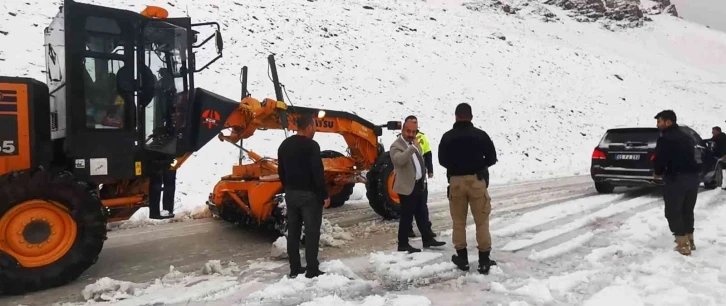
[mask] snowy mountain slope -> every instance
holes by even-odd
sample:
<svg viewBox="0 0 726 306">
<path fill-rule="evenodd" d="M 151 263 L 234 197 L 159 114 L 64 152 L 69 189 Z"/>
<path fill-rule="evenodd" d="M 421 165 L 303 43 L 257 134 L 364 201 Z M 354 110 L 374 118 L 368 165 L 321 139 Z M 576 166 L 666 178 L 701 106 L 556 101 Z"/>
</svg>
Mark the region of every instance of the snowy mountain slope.
<svg viewBox="0 0 726 306">
<path fill-rule="evenodd" d="M 488 132 L 498 148 L 499 163 L 491 169 L 493 183 L 587 172 L 591 151 L 606 128 L 621 125 L 654 125 L 653 114 L 667 107 L 676 110 L 682 123 L 694 126 L 701 134 L 709 134 L 710 127 L 723 122 L 721 103 L 726 93 L 726 34 L 664 14 L 656 15 L 641 27 L 612 33 L 595 24 L 577 22 L 556 6 L 531 3 L 533 13 L 508 14 L 500 9 L 471 10 L 457 0 L 403 1 L 314 0 L 218 1 L 213 4 L 192 1 L 92 0 L 83 1 L 140 11 L 147 5 L 163 5 L 174 15 L 191 14 L 196 21 L 220 21 L 225 41 L 225 57 L 197 77 L 197 85 L 236 100 L 239 96 L 238 72 L 242 65 L 250 66 L 250 91 L 256 98 L 274 97 L 265 58 L 270 52 L 277 54 L 280 76 L 288 91 L 290 101 L 296 105 L 351 111 L 378 124 L 415 114 L 433 146 L 435 161 L 438 141 L 453 122 L 453 107 L 463 101 L 474 105 L 475 124 Z M 8 14 L 0 23 L 2 49 L 0 67 L 3 75 L 30 76 L 44 81 L 43 28 L 57 11 L 58 0 L 5 1 L 0 5 Z M 235 147 L 215 140 L 196 154 L 179 172 L 178 210 L 191 210 L 202 206 L 217 179 L 231 171 L 230 166 L 238 160 Z M 272 156 L 284 134 L 278 131 L 260 131 L 245 143 L 246 148 Z M 323 148 L 342 150 L 344 146 L 341 136 L 317 134 Z M 445 183 L 444 170 L 436 164 L 432 189 L 443 190 Z M 559 19 L 554 22 L 542 21 L 543 8 Z M 381 138 L 388 147 L 395 133 L 388 132 Z"/>
</svg>

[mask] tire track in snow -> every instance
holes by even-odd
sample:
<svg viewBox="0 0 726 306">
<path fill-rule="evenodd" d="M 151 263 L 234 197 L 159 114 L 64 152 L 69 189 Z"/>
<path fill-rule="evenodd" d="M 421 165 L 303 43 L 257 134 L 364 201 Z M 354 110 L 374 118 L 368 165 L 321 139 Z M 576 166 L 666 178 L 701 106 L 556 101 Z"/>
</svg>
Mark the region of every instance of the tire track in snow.
<svg viewBox="0 0 726 306">
<path fill-rule="evenodd" d="M 531 239 L 522 239 L 512 240 L 501 249 L 505 251 L 515 252 L 541 243 L 573 231 L 587 226 L 596 222 L 601 219 L 609 218 L 616 215 L 653 202 L 662 201 L 662 199 L 650 196 L 645 196 L 610 205 L 586 216 L 582 217 L 558 227 L 537 233 Z"/>
<path fill-rule="evenodd" d="M 521 215 L 517 215 L 518 219 L 514 222 L 503 228 L 493 230 L 492 235 L 503 237 L 509 237 L 547 224 L 553 222 L 560 221 L 568 217 L 577 216 L 582 214 L 616 202 L 641 196 L 642 192 L 636 193 L 627 193 L 611 195 L 605 195 L 587 196 L 568 201 L 559 202 L 560 205 L 554 205 L 529 211 Z"/>
<path fill-rule="evenodd" d="M 499 189 L 493 189 L 490 193 L 492 200 L 492 210 L 494 215 L 503 212 L 513 212 L 534 207 L 545 206 L 559 203 L 563 201 L 593 195 L 595 191 L 590 181 L 560 185 L 556 185 L 543 187 L 535 184 L 528 188 L 524 188 L 512 191 L 503 187 Z M 383 219 L 367 205 L 351 205 L 351 208 L 342 207 L 323 215 L 332 223 L 336 223 L 343 228 Z M 448 203 L 445 193 L 436 193 L 429 196 L 429 215 L 449 210 Z M 380 224 L 397 223 L 397 220 L 386 220 Z M 450 228 L 450 218 L 447 226 Z M 347 210 L 337 210 L 343 208 Z"/>
<path fill-rule="evenodd" d="M 563 226 L 547 231 L 551 233 L 560 230 L 564 227 L 585 220 L 592 221 L 584 226 L 576 228 L 541 242 L 539 242 L 516 251 L 517 252 L 537 246 L 543 249 L 542 251 L 549 250 L 548 252 L 556 252 L 557 249 L 565 247 L 571 250 L 575 249 L 572 245 L 572 240 L 577 240 L 582 245 L 592 240 L 583 238 L 589 233 L 594 233 L 596 236 L 607 232 L 612 229 L 617 229 L 630 218 L 635 215 L 642 212 L 655 209 L 662 211 L 663 200 L 661 194 L 656 193 L 654 200 L 640 205 L 636 204 L 630 206 L 631 208 L 626 210 L 618 209 L 618 212 L 606 217 L 597 216 L 594 218 L 588 218 L 600 212 L 612 208 L 614 204 L 584 217 L 578 218 Z M 710 203 L 712 196 L 708 196 L 702 199 L 699 203 Z M 707 195 L 711 195 L 708 191 L 701 189 L 698 196 Z M 564 254 L 568 252 L 563 252 L 558 255 Z M 532 252 L 537 253 L 537 249 Z"/>
</svg>

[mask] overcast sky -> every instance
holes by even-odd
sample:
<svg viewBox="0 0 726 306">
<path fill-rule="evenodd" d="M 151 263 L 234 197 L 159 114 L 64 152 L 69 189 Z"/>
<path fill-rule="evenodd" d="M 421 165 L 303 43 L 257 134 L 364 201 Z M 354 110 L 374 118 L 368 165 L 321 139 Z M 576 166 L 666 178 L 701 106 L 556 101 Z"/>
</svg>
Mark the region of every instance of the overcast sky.
<svg viewBox="0 0 726 306">
<path fill-rule="evenodd" d="M 679 14 L 682 18 L 706 25 L 710 26 L 713 29 L 717 29 L 726 32 L 726 0 L 671 0 L 671 3 L 675 4 Z"/>
</svg>

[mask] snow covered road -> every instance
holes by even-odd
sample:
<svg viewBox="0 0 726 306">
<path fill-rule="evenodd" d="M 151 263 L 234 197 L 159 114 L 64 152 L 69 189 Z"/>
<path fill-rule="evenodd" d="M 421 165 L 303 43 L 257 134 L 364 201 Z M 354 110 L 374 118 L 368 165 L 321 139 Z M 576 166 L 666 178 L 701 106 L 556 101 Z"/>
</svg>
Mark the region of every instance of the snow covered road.
<svg viewBox="0 0 726 306">
<path fill-rule="evenodd" d="M 430 195 L 430 212 L 434 226 L 448 247 L 410 255 L 394 252 L 396 221 L 380 221 L 363 202 L 325 211 L 326 219 L 342 228 L 348 238 L 335 247 L 323 246 L 321 253 L 322 268 L 330 274 L 316 280 L 286 279 L 287 267 L 285 260 L 270 258 L 271 239 L 247 232 L 219 220 L 207 219 L 112 231 L 98 263 L 74 284 L 22 297 L 1 298 L 0 305 L 49 305 L 55 302 L 70 302 L 74 305 L 151 305 L 162 302 L 169 305 L 292 305 L 372 305 L 463 305 L 492 303 L 506 305 L 600 305 L 604 298 L 611 302 L 614 295 L 624 299 L 624 305 L 665 305 L 691 295 L 701 305 L 709 305 L 725 297 L 726 268 L 714 257 L 726 251 L 726 245 L 717 240 L 726 230 L 717 220 L 726 216 L 725 194 L 722 190 L 702 191 L 697 206 L 696 243 L 699 248 L 691 258 L 683 258 L 674 251 L 663 216 L 660 192 L 648 189 L 621 189 L 610 195 L 597 195 L 589 178 L 583 176 L 491 187 L 493 210 L 491 224 L 494 247 L 493 258 L 501 263 L 487 276 L 459 272 L 448 260 L 451 254 L 450 217 L 442 194 Z M 470 260 L 475 265 L 474 232 L 469 226 Z M 411 244 L 420 246 L 420 239 L 414 239 Z"/>
</svg>

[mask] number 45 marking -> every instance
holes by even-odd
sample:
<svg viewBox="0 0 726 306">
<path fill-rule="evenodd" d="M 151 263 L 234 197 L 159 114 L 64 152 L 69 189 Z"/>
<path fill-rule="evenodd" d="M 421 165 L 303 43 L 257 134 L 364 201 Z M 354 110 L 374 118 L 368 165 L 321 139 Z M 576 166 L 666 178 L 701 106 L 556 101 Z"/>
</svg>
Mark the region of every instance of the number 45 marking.
<svg viewBox="0 0 726 306">
<path fill-rule="evenodd" d="M 8 154 L 11 154 L 16 152 L 16 146 L 14 141 L 10 140 L 6 141 L 2 141 L 2 143 L 0 147 L 0 152 Z"/>
</svg>

